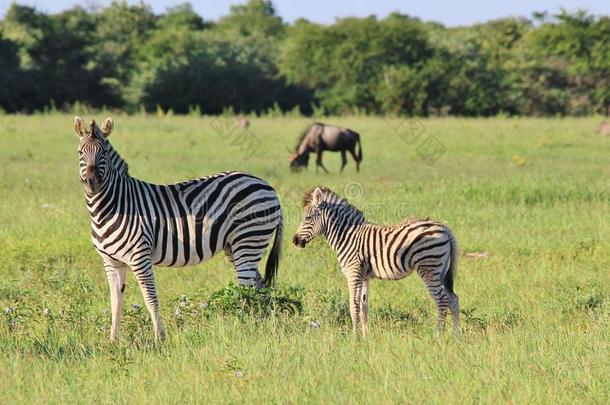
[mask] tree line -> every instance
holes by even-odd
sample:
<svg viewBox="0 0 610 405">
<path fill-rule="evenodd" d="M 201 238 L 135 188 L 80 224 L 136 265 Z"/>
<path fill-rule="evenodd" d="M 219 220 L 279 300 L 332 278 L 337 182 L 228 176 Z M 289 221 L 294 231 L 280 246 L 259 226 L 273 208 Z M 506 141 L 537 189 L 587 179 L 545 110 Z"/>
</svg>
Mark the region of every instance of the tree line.
<svg viewBox="0 0 610 405">
<path fill-rule="evenodd" d="M 29 113 L 49 108 L 70 109 L 74 104 L 121 109 L 130 112 L 138 110 L 214 114 L 230 111 L 252 113 L 297 111 L 304 114 L 349 114 L 490 116 L 495 114 L 545 116 L 605 113 L 610 103 L 610 16 L 595 16 L 583 11 L 550 15 L 538 12 L 530 18 L 507 18 L 465 27 L 452 28 L 397 13 L 382 18 L 343 18 L 328 26 L 301 19 L 289 25 L 278 16 L 270 0 L 253 0 L 231 7 L 230 14 L 215 21 L 202 19 L 188 3 L 176 6 L 157 16 L 146 3 L 132 5 L 118 1 L 105 8 L 89 10 L 77 7 L 55 14 L 46 14 L 31 7 L 12 4 L 0 24 L 0 108 L 5 111 Z"/>
</svg>

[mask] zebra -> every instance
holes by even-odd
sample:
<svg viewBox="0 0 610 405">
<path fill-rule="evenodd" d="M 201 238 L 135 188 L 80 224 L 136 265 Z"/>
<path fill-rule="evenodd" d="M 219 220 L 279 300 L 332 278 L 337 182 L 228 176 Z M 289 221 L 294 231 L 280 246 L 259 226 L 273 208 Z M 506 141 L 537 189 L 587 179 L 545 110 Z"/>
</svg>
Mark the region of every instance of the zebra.
<svg viewBox="0 0 610 405">
<path fill-rule="evenodd" d="M 457 243 L 451 231 L 444 225 L 436 221 L 411 219 L 392 225 L 383 226 L 367 222 L 363 213 L 328 188 L 318 187 L 305 193 L 303 200 L 303 217 L 292 241 L 298 248 L 303 248 L 318 235 L 322 234 L 337 255 L 340 266 L 348 282 L 350 311 L 354 332 L 358 333 L 359 327 L 365 337 L 368 332 L 368 285 L 370 279 L 397 280 L 405 277 L 416 271 L 423 280 L 438 309 L 437 335 L 444 330 L 446 314 L 449 309 L 452 315 L 454 331 L 459 332 L 459 301 L 453 285 L 457 270 Z"/>
<path fill-rule="evenodd" d="M 133 271 L 152 319 L 156 340 L 162 339 L 165 335 L 159 312 L 159 300 L 156 293 L 152 266 L 179 267 L 201 263 L 223 250 L 236 270 L 239 284 L 260 288 L 273 285 L 276 276 L 280 257 L 283 225 L 282 212 L 277 194 L 268 183 L 250 174 L 239 172 L 226 172 L 170 185 L 156 185 L 139 180 L 129 175 L 128 166 L 107 139 L 114 127 L 113 119 L 107 118 L 99 128 L 93 119 L 87 130 L 81 117 L 74 117 L 74 129 L 80 140 L 78 150 L 80 176 L 91 221 L 93 245 L 102 258 L 110 290 L 112 317 L 110 337 L 112 341 L 118 341 L 127 267 Z M 258 265 L 275 231 L 275 238 L 266 265 L 264 278 L 259 274 Z"/>
</svg>

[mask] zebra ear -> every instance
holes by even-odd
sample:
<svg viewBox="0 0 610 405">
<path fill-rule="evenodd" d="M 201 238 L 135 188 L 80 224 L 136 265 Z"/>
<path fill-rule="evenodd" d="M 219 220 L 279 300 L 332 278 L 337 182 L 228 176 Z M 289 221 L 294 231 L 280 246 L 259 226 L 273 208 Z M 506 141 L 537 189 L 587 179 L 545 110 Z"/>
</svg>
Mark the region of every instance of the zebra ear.
<svg viewBox="0 0 610 405">
<path fill-rule="evenodd" d="M 104 137 L 108 137 L 112 131 L 114 127 L 114 125 L 113 121 L 111 117 L 107 117 L 103 122 L 100 129 Z"/>
<path fill-rule="evenodd" d="M 312 202 L 315 204 L 319 203 L 322 199 L 323 195 L 322 191 L 320 187 L 316 187 L 312 194 Z"/>
<path fill-rule="evenodd" d="M 83 120 L 80 116 L 76 116 L 74 119 L 74 130 L 77 135 L 81 138 L 86 134 L 84 121 Z"/>
</svg>

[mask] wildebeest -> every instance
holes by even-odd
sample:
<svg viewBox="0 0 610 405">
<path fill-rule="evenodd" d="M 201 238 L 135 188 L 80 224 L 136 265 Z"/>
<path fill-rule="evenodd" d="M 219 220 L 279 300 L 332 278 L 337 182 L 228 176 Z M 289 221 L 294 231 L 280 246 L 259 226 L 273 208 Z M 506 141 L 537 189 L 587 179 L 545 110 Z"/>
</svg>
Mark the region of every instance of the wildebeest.
<svg viewBox="0 0 610 405">
<path fill-rule="evenodd" d="M 296 170 L 302 167 L 308 167 L 309 155 L 312 151 L 316 153 L 316 172 L 319 165 L 327 174 L 328 172 L 322 162 L 322 152 L 326 150 L 335 152 L 340 151 L 342 162 L 340 171 L 342 171 L 347 164 L 346 153 L 348 150 L 356 162 L 356 170 L 359 171 L 359 165 L 362 160 L 362 154 L 360 138 L 359 134 L 349 129 L 332 126 L 329 126 L 318 122 L 313 124 L 303 132 L 299 139 L 297 146 L 290 159 L 290 169 Z M 358 147 L 358 151 L 356 155 L 356 144 Z"/>
</svg>

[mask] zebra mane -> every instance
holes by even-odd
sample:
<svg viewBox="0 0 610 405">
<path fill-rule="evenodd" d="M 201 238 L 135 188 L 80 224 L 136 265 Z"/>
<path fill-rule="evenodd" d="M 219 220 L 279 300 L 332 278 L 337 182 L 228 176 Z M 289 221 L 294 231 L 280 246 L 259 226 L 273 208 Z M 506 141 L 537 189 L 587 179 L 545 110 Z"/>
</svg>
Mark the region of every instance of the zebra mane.
<svg viewBox="0 0 610 405">
<path fill-rule="evenodd" d="M 119 174 L 124 177 L 128 177 L 129 175 L 128 169 L 129 169 L 127 162 L 126 162 L 114 148 L 110 142 L 106 139 L 107 144 L 111 163 L 115 168 Z"/>
<path fill-rule="evenodd" d="M 359 223 L 366 222 L 364 214 L 356 207 L 330 189 L 325 187 L 315 187 L 304 194 L 302 202 L 303 207 L 310 205 L 313 201 L 313 195 L 316 188 L 321 189 L 321 199 L 318 203 L 325 203 L 325 206 L 331 208 L 333 211 L 350 217 L 351 222 Z"/>
</svg>

